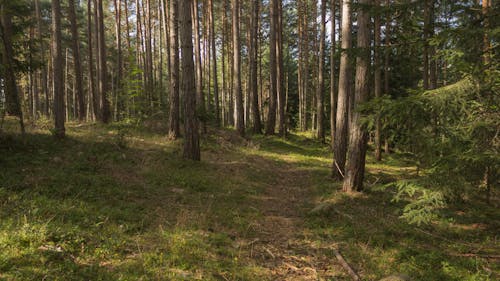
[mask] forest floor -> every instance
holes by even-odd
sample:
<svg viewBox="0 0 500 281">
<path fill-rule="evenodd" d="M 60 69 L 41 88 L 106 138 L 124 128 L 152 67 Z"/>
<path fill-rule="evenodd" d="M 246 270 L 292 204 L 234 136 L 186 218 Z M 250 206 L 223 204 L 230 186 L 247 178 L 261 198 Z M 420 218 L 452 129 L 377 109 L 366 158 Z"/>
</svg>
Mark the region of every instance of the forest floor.
<svg viewBox="0 0 500 281">
<path fill-rule="evenodd" d="M 444 210 L 441 218 L 426 226 L 410 225 L 400 218 L 404 202 L 393 202 L 394 190 L 376 188 L 391 181 L 415 176 L 415 168 L 399 155 L 384 156 L 383 162 L 377 163 L 369 156 L 365 193 L 356 195 L 346 195 L 339 191 L 340 185 L 330 179 L 331 153 L 328 146 L 315 141 L 304 134 L 292 134 L 287 138 L 254 136 L 249 139 L 240 138 L 233 131 L 209 129 L 202 139 L 202 162 L 182 160 L 182 141 L 169 141 L 164 137 L 162 126 L 152 123 L 146 127 L 120 124 L 106 126 L 93 124 L 68 124 L 66 140 L 55 141 L 50 132 L 42 126 L 31 128 L 25 136 L 14 134 L 8 120 L 4 133 L 0 135 L 0 280 L 352 280 L 335 257 L 334 249 L 338 250 L 363 280 L 377 280 L 388 275 L 405 274 L 413 280 L 498 280 L 500 273 L 499 209 L 475 199 Z M 328 206 L 317 212 L 310 212 L 318 206 Z"/>
</svg>

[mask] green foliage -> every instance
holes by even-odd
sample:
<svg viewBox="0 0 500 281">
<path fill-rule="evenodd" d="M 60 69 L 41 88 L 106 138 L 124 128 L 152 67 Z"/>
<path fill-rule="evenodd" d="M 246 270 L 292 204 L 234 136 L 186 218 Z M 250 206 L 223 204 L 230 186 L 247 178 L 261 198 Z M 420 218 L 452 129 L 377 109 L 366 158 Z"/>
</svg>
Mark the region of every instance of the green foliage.
<svg viewBox="0 0 500 281">
<path fill-rule="evenodd" d="M 432 190 L 427 187 L 420 185 L 417 181 L 404 180 L 393 183 L 389 186 L 396 186 L 397 192 L 392 201 L 398 202 L 402 200 L 410 200 L 410 202 L 404 207 L 402 216 L 401 217 L 411 224 L 421 225 L 430 223 L 438 218 L 437 211 L 445 207 L 446 207 L 445 197 L 442 192 Z"/>
</svg>

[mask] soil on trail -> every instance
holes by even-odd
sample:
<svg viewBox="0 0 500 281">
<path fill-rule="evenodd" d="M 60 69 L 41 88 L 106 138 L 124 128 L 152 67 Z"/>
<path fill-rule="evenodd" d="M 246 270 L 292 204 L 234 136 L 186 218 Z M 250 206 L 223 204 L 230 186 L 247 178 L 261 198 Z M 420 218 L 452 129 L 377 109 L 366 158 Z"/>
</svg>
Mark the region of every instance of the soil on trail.
<svg viewBox="0 0 500 281">
<path fill-rule="evenodd" d="M 317 176 L 311 170 L 296 163 L 277 162 L 267 158 L 256 156 L 249 156 L 245 160 L 251 168 L 260 171 L 272 171 L 272 179 L 264 184 L 265 188 L 260 192 L 252 197 L 255 208 L 259 210 L 261 215 L 249 225 L 252 234 L 240 233 L 236 239 L 240 250 L 249 259 L 267 270 L 271 280 L 332 280 L 342 280 L 347 276 L 342 272 L 343 268 L 337 265 L 332 251 L 325 245 L 320 245 L 316 242 L 312 242 L 312 235 L 308 230 L 306 223 L 308 214 L 315 205 L 313 177 Z"/>
</svg>

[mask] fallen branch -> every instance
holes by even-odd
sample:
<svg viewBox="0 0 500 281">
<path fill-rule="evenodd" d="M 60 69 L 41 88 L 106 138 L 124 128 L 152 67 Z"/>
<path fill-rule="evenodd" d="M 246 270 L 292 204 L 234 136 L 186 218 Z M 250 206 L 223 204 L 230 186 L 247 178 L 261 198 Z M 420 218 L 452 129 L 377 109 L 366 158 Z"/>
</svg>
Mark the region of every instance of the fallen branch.
<svg viewBox="0 0 500 281">
<path fill-rule="evenodd" d="M 334 163 L 338 171 L 342 177 L 343 179 L 345 177 L 337 162 L 335 160 Z"/>
<path fill-rule="evenodd" d="M 337 249 L 333 248 L 332 249 L 337 259 L 340 263 L 344 269 L 346 269 L 351 276 L 354 281 L 361 281 L 361 279 L 359 276 L 346 261 Z"/>
</svg>

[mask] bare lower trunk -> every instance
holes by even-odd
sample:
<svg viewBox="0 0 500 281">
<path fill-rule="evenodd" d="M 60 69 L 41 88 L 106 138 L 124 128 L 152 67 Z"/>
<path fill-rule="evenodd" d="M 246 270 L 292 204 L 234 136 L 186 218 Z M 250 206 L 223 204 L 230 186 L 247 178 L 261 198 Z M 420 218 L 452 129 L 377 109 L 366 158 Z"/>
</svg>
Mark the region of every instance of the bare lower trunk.
<svg viewBox="0 0 500 281">
<path fill-rule="evenodd" d="M 381 68 L 380 59 L 381 37 L 381 31 L 380 16 L 377 14 L 375 17 L 374 25 L 375 25 L 374 35 L 375 39 L 374 58 L 374 90 L 376 99 L 381 97 Z M 379 114 L 375 118 L 375 134 L 374 138 L 375 150 L 375 159 L 380 162 L 382 158 L 381 153 L 381 124 Z M 380 7 L 380 0 L 375 0 L 376 7 Z"/>
<path fill-rule="evenodd" d="M 367 134 L 366 129 L 362 124 L 361 114 L 356 108 L 368 99 L 369 91 L 369 66 L 370 62 L 369 58 L 370 54 L 370 31 L 369 27 L 370 17 L 368 11 L 360 10 L 357 17 L 358 26 L 357 39 L 358 54 L 356 64 L 356 74 L 354 100 L 353 101 L 355 110 L 352 112 L 349 129 L 350 129 L 348 153 L 347 156 L 345 177 L 343 183 L 343 191 L 347 192 L 362 191 L 365 167 L 366 149 Z M 361 4 L 369 5 L 371 0 L 360 0 Z"/>
<path fill-rule="evenodd" d="M 260 0 L 253 0 L 252 3 L 251 32 L 250 49 L 250 88 L 252 99 L 253 128 L 254 133 L 262 133 L 262 127 L 260 117 L 259 99 L 257 79 L 258 49 L 258 31 L 259 27 L 258 23 L 259 19 L 259 5 Z"/>
<path fill-rule="evenodd" d="M 342 26 L 341 57 L 339 75 L 339 85 L 336 118 L 336 125 L 333 150 L 334 154 L 333 173 L 333 177 L 338 180 L 344 179 L 347 147 L 348 121 L 349 103 L 350 81 L 349 53 L 351 46 L 351 0 L 344 0 L 342 3 Z"/>
<path fill-rule="evenodd" d="M 232 0 L 232 30 L 233 52 L 233 73 L 234 77 L 233 82 L 233 93 L 235 100 L 235 126 L 240 136 L 245 136 L 245 125 L 244 116 L 243 101 L 241 85 L 241 62 L 240 49 L 239 26 L 239 12 L 240 8 L 239 1 L 241 0 Z"/>
<path fill-rule="evenodd" d="M 55 131 L 55 136 L 59 138 L 65 137 L 65 125 L 64 91 L 63 70 L 62 68 L 63 64 L 61 42 L 61 8 L 59 0 L 52 0 L 52 64 L 53 74 L 54 96 Z"/>
<path fill-rule="evenodd" d="M 104 19 L 103 4 L 103 0 L 98 0 L 97 13 L 98 25 L 97 30 L 98 28 L 99 49 L 98 47 L 99 55 L 99 83 L 98 81 L 99 88 L 99 92 L 101 100 L 101 108 L 102 106 L 101 115 L 101 122 L 108 123 L 110 118 L 110 106 L 109 102 L 107 98 L 108 91 L 107 74 L 106 51 L 105 36 Z"/>
<path fill-rule="evenodd" d="M 276 55 L 277 47 L 278 17 L 278 5 L 277 0 L 271 0 L 270 5 L 269 3 L 270 9 L 271 24 L 270 31 L 270 49 L 269 53 L 270 77 L 270 84 L 269 105 L 266 132 L 267 135 L 272 135 L 275 133 L 276 119 L 277 95 L 277 89 L 278 85 L 277 76 L 277 59 Z"/>
<path fill-rule="evenodd" d="M 330 52 L 330 64 L 331 68 L 330 77 L 330 105 L 331 103 L 330 112 L 330 128 L 331 146 L 333 149 L 333 145 L 335 136 L 336 117 L 337 97 L 336 93 L 335 68 L 336 64 L 335 59 L 336 44 L 335 37 L 335 10 L 336 0 L 331 0 L 330 4 L 331 6 L 331 17 L 330 22 L 331 36 L 332 44 Z"/>
<path fill-rule="evenodd" d="M 324 78 L 323 74 L 324 70 L 325 50 L 326 24 L 326 0 L 321 0 L 321 20 L 319 54 L 318 81 L 318 85 L 316 91 L 316 99 L 317 137 L 320 141 L 325 142 L 324 119 Z"/>
<path fill-rule="evenodd" d="M 195 84 L 192 35 L 192 27 L 191 8 L 194 0 L 182 0 L 179 4 L 179 18 L 180 28 L 179 28 L 182 59 L 182 72 L 181 89 L 184 99 L 184 115 L 185 119 L 184 123 L 185 133 L 184 151 L 183 156 L 188 159 L 200 161 L 200 155 L 198 123 L 196 113 L 196 99 Z"/>
<path fill-rule="evenodd" d="M 169 133 L 168 131 L 169 138 L 174 139 L 178 138 L 180 134 L 179 115 L 179 87 L 178 83 L 179 79 L 179 56 L 178 52 L 179 48 L 178 37 L 178 5 L 177 0 L 170 0 L 170 49 L 171 47 L 170 56 L 170 63 L 171 67 L 170 72 L 170 101 L 169 124 Z"/>
<path fill-rule="evenodd" d="M 83 121 L 85 117 L 85 101 L 83 89 L 83 77 L 81 63 L 79 40 L 78 29 L 76 18 L 75 5 L 74 0 L 69 0 L 69 16 L 71 24 L 72 44 L 72 48 L 74 64 L 75 84 L 75 95 L 78 101 L 77 103 L 78 109 L 77 113 L 79 121 Z"/>
</svg>

